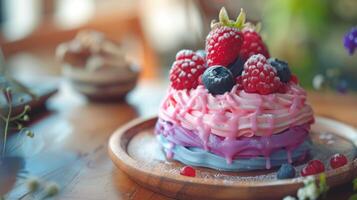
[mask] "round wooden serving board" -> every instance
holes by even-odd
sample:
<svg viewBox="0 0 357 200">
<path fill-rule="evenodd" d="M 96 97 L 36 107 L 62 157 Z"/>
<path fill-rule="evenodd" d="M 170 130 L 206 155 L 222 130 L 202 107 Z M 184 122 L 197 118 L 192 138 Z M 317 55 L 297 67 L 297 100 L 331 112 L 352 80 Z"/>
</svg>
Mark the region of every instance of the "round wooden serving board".
<svg viewBox="0 0 357 200">
<path fill-rule="evenodd" d="M 268 170 L 239 173 L 235 172 L 225 172 L 203 168 L 196 168 L 196 177 L 188 177 L 180 175 L 179 171 L 184 165 L 175 161 L 167 161 L 153 131 L 157 118 L 146 119 L 138 119 L 131 122 L 116 131 L 111 137 L 109 143 L 109 153 L 115 165 L 125 172 L 135 181 L 141 185 L 161 194 L 178 199 L 281 199 L 287 195 L 295 195 L 298 188 L 302 187 L 304 178 L 300 177 L 286 180 L 276 180 L 276 170 Z M 319 159 L 325 162 L 326 171 L 328 186 L 333 187 L 351 181 L 357 174 L 357 160 L 356 158 L 357 134 L 356 130 L 349 126 L 339 122 L 329 119 L 317 117 L 316 122 L 312 127 L 311 137 L 314 144 L 311 157 L 315 159 Z M 345 154 L 349 159 L 349 164 L 333 171 L 329 166 L 328 161 L 330 156 L 336 152 Z M 298 175 L 304 163 L 296 166 Z"/>
</svg>

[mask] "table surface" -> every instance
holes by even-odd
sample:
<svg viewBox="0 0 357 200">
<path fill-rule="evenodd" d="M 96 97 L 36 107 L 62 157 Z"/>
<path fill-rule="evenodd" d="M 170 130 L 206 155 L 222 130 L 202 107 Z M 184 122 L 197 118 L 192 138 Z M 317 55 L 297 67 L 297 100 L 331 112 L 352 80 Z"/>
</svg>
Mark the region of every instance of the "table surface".
<svg viewBox="0 0 357 200">
<path fill-rule="evenodd" d="M 100 104 L 88 102 L 84 97 L 74 92 L 66 82 L 61 81 L 59 93 L 52 97 L 47 104 L 48 111 L 34 115 L 30 127 L 35 133 L 35 137 L 31 139 L 20 139 L 22 145 L 15 151 L 21 151 L 25 157 L 26 165 L 26 174 L 34 175 L 45 181 L 54 181 L 60 186 L 60 192 L 55 198 L 62 199 L 133 199 L 147 200 L 152 199 L 158 200 L 169 198 L 145 189 L 129 179 L 127 175 L 113 165 L 107 153 L 107 143 L 110 136 L 116 129 L 131 120 L 138 117 L 149 117 L 155 115 L 164 92 L 166 83 L 157 81 L 143 82 L 129 95 L 126 102 Z M 316 114 L 342 121 L 357 128 L 357 114 L 355 106 L 357 102 L 357 95 L 353 94 L 339 95 L 341 94 L 309 92 L 309 100 Z M 351 195 L 351 183 L 335 189 L 329 193 L 328 199 L 344 199 Z M 25 193 L 23 181 L 18 181 L 17 186 L 9 195 L 9 199 L 17 198 Z M 29 195 L 22 199 L 32 199 Z M 17 136 L 12 134 L 13 142 Z"/>
</svg>

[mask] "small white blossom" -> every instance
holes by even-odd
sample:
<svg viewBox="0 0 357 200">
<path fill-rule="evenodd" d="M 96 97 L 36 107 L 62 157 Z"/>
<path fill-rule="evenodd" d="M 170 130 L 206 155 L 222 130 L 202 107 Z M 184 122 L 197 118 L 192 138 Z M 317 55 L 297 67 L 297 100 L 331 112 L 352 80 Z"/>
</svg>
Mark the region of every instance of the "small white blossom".
<svg viewBox="0 0 357 200">
<path fill-rule="evenodd" d="M 307 176 L 303 181 L 304 185 L 308 185 L 309 184 L 314 183 L 315 179 L 314 176 Z"/>
<path fill-rule="evenodd" d="M 303 186 L 302 188 L 299 188 L 297 194 L 298 199 L 301 200 L 306 200 L 307 199 L 307 195 L 305 190 Z"/>
<path fill-rule="evenodd" d="M 290 196 L 287 196 L 282 199 L 284 200 L 298 200 L 294 197 Z"/>
<path fill-rule="evenodd" d="M 320 74 L 317 74 L 313 79 L 312 84 L 314 89 L 318 90 L 321 89 L 323 84 L 324 84 L 325 80 L 324 76 Z"/>
<path fill-rule="evenodd" d="M 308 200 L 306 199 L 312 200 L 316 200 L 319 196 L 319 191 L 316 185 L 313 177 L 307 177 L 304 181 L 305 186 L 299 189 L 297 193 L 297 196 L 299 200 Z"/>
<path fill-rule="evenodd" d="M 304 189 L 307 196 L 309 200 L 316 200 L 319 196 L 319 192 L 316 186 L 316 184 L 310 184 L 306 186 L 305 187 Z"/>
</svg>

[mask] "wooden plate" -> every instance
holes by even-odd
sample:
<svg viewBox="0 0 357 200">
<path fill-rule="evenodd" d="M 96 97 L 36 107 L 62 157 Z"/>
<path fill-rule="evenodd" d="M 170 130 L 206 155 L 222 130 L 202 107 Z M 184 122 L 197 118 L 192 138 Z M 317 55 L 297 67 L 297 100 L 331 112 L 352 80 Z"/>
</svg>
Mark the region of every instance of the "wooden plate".
<svg viewBox="0 0 357 200">
<path fill-rule="evenodd" d="M 277 180 L 275 170 L 256 171 L 247 173 L 225 172 L 203 168 L 196 168 L 196 177 L 188 177 L 180 175 L 179 170 L 183 166 L 180 162 L 166 160 L 153 131 L 157 118 L 151 118 L 149 119 L 137 119 L 129 123 L 115 132 L 111 137 L 109 141 L 109 153 L 115 165 L 125 172 L 135 181 L 139 184 L 161 194 L 178 199 L 281 199 L 287 195 L 295 195 L 298 188 L 302 187 L 304 178 L 300 177 L 287 180 Z M 312 131 L 311 136 L 314 146 L 312 157 L 319 159 L 325 162 L 326 171 L 328 186 L 333 187 L 351 181 L 357 174 L 357 161 L 355 152 L 357 144 L 357 131 L 351 127 L 340 122 L 325 118 L 317 117 L 316 122 L 312 127 Z M 346 165 L 336 170 L 330 169 L 328 162 L 330 156 L 336 152 L 343 153 L 349 157 L 349 163 Z M 298 174 L 304 164 L 296 166 Z"/>
</svg>

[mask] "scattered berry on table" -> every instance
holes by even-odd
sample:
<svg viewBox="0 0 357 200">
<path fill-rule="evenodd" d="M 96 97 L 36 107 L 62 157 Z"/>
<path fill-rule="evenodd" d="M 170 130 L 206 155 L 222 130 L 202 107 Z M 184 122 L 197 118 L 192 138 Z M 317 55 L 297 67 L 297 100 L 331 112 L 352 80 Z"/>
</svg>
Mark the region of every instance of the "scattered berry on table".
<svg viewBox="0 0 357 200">
<path fill-rule="evenodd" d="M 280 168 L 277 173 L 277 178 L 280 179 L 285 179 L 294 178 L 295 176 L 296 171 L 295 170 L 294 166 L 293 166 L 290 164 L 282 164 Z"/>
<path fill-rule="evenodd" d="M 190 166 L 184 166 L 182 169 L 181 167 L 180 174 L 184 176 L 194 177 L 196 176 L 196 172 L 195 169 Z"/>
<path fill-rule="evenodd" d="M 264 55 L 258 54 L 250 57 L 245 64 L 244 69 L 242 73 L 242 80 L 243 86 L 245 91 L 249 93 L 257 93 L 265 95 L 277 92 L 281 84 L 279 77 L 278 78 L 276 69 L 271 66 L 267 61 Z"/>
<path fill-rule="evenodd" d="M 206 69 L 202 76 L 202 81 L 205 86 L 211 94 L 216 95 L 231 91 L 231 90 L 235 84 L 235 79 L 234 79 L 232 74 L 226 67 L 220 66 L 213 66 Z"/>
<path fill-rule="evenodd" d="M 325 170 L 324 164 L 319 160 L 312 160 L 308 162 L 306 166 L 302 169 L 301 174 L 302 176 L 306 176 L 318 174 L 324 172 Z"/>
<path fill-rule="evenodd" d="M 345 158 L 347 157 L 341 154 L 335 154 L 331 157 L 330 161 L 330 165 L 332 169 L 335 169 L 343 166 L 347 164 L 348 162 L 347 158 Z"/>
<path fill-rule="evenodd" d="M 290 70 L 287 62 L 280 60 L 276 58 L 270 58 L 269 60 L 268 58 L 268 63 L 272 66 L 277 70 L 277 73 L 279 77 L 282 82 L 287 83 L 291 80 L 291 72 Z"/>
<path fill-rule="evenodd" d="M 170 71 L 170 78 L 171 86 L 176 89 L 178 90 L 189 89 L 187 90 L 196 88 L 199 84 L 199 78 L 205 70 L 206 69 L 206 65 L 204 59 L 195 52 L 191 50 L 182 50 L 178 52 L 176 56 L 176 60 L 173 64 Z"/>
<path fill-rule="evenodd" d="M 235 61 L 233 63 L 229 64 L 227 68 L 232 72 L 233 77 L 237 77 L 241 75 L 244 67 L 244 61 L 241 57 L 237 57 Z"/>
<path fill-rule="evenodd" d="M 243 30 L 243 36 L 244 40 L 243 44 L 241 48 L 240 55 L 245 62 L 251 56 L 257 54 L 261 54 L 265 56 L 267 58 L 271 57 L 270 56 L 268 51 L 267 48 L 258 32 L 257 32 L 253 30 Z"/>
<path fill-rule="evenodd" d="M 243 43 L 243 35 L 241 31 L 245 23 L 245 14 L 243 9 L 235 21 L 229 19 L 227 12 L 223 7 L 219 14 L 219 22 L 211 24 L 211 30 L 206 39 L 207 65 L 212 66 L 219 65 L 227 67 L 231 63 L 237 58 L 241 50 L 241 47 Z"/>
<path fill-rule="evenodd" d="M 348 83 L 347 81 L 342 79 L 343 80 L 339 80 L 336 87 L 337 92 L 339 92 L 341 94 L 346 94 L 348 91 Z"/>
</svg>

